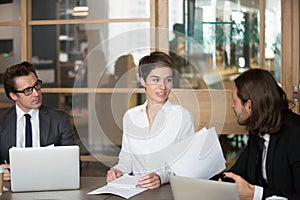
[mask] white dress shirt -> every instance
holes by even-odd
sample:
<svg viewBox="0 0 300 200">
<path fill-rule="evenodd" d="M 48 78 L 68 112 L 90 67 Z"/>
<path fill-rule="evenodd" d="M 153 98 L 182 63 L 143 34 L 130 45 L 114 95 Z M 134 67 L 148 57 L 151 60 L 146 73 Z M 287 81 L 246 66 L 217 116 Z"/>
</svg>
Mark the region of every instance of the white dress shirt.
<svg viewBox="0 0 300 200">
<path fill-rule="evenodd" d="M 17 104 L 16 105 L 17 120 L 16 135 L 16 147 L 25 147 L 25 129 L 26 119 L 24 115 L 25 114 L 27 114 L 21 110 Z M 39 123 L 39 109 L 32 109 L 27 113 L 31 115 L 31 118 L 30 118 L 32 126 L 32 146 L 34 147 L 38 147 L 40 146 L 40 142 Z"/>
<path fill-rule="evenodd" d="M 163 107 L 159 110 L 150 128 L 150 126 L 146 111 L 147 101 L 142 105 L 134 107 L 126 112 L 123 119 L 123 129 L 122 148 L 119 157 L 119 163 L 114 167 L 125 173 L 132 173 L 136 175 L 145 175 L 154 172 L 160 176 L 161 184 L 169 182 L 169 176 L 173 174 L 166 162 L 165 156 L 172 156 L 164 154 L 164 150 L 170 145 L 178 142 L 185 138 L 190 137 L 195 133 L 193 116 L 188 110 L 167 100 Z"/>
</svg>

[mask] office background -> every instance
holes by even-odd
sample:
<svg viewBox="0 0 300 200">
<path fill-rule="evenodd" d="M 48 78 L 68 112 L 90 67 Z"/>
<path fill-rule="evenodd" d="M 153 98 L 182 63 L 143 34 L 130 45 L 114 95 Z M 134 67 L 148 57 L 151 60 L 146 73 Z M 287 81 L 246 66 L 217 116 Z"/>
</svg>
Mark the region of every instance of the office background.
<svg viewBox="0 0 300 200">
<path fill-rule="evenodd" d="M 153 50 L 170 51 L 175 60 L 179 74 L 176 80 L 173 99 L 179 103 L 191 107 L 198 128 L 221 124 L 219 129 L 220 139 L 230 165 L 243 147 L 247 137 L 244 132 L 236 123 L 230 108 L 230 91 L 232 87 L 232 80 L 240 73 L 250 68 L 256 67 L 268 69 L 282 86 L 291 100 L 295 100 L 296 104 L 294 111 L 299 112 L 297 100 L 299 84 L 299 14 L 300 2 L 291 0 L 171 0 L 50 0 L 45 1 L 35 0 L 0 0 L 0 76 L 9 65 L 25 60 L 32 62 L 36 68 L 39 76 L 43 81 L 43 99 L 45 103 L 68 112 L 76 130 L 81 147 L 82 159 L 89 162 L 101 160 L 104 165 L 113 165 L 121 143 L 123 113 L 129 108 L 143 102 L 145 98 L 143 90 L 140 86 L 135 67 L 141 57 Z M 11 106 L 11 102 L 6 99 L 2 86 L 0 95 L 1 107 Z M 222 112 L 211 110 L 215 105 L 219 105 Z M 220 94 L 207 91 L 220 90 L 225 92 Z M 217 116 L 215 121 L 210 120 L 211 116 Z M 120 63 L 117 59 L 123 59 Z"/>
</svg>

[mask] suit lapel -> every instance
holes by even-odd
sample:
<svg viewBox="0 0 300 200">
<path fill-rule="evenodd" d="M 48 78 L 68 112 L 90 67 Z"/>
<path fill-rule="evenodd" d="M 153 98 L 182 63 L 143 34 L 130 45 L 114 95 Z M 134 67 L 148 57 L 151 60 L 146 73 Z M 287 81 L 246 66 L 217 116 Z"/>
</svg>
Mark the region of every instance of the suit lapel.
<svg viewBox="0 0 300 200">
<path fill-rule="evenodd" d="M 5 126 L 4 130 L 3 131 L 3 138 L 6 138 L 6 141 L 4 145 L 7 145 L 7 149 L 13 146 L 16 147 L 16 128 L 17 120 L 16 109 L 14 105 L 10 110 L 5 121 L 4 120 L 3 126 Z M 10 123 L 13 122 L 15 123 Z"/>
<path fill-rule="evenodd" d="M 273 162 L 272 164 L 273 160 L 273 154 L 274 156 L 273 151 L 274 153 L 275 149 L 279 136 L 281 135 L 277 134 L 273 134 L 273 136 L 271 133 L 270 137 L 270 141 L 269 142 L 267 155 L 266 166 L 266 170 L 268 182 L 270 184 L 272 184 L 273 180 L 272 181 L 273 177 L 272 174 L 273 174 L 272 170 Z"/>
<path fill-rule="evenodd" d="M 48 114 L 48 110 L 43 106 L 42 105 L 39 111 L 39 115 L 40 129 L 40 144 L 41 146 L 45 146 L 47 143 L 49 135 L 50 125 L 50 118 Z"/>
<path fill-rule="evenodd" d="M 255 183 L 255 172 L 257 156 L 258 143 L 257 136 L 253 133 L 249 133 L 249 138 L 250 136 L 251 142 L 248 144 L 251 146 L 250 149 L 251 152 L 248 154 L 249 158 L 248 159 L 247 170 L 247 174 L 250 183 Z"/>
<path fill-rule="evenodd" d="M 5 111 L 4 118 L 2 115 L 2 120 L 0 123 L 0 147 L 1 157 L 9 162 L 9 149 L 12 147 L 16 147 L 16 134 L 17 118 L 15 106 L 12 107 Z"/>
</svg>

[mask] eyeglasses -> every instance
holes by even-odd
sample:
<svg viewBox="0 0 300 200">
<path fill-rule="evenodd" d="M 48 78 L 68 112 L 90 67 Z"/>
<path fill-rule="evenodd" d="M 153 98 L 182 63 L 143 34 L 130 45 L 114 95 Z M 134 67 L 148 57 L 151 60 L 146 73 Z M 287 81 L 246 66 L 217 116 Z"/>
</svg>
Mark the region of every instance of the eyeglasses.
<svg viewBox="0 0 300 200">
<path fill-rule="evenodd" d="M 42 87 L 42 81 L 38 79 L 36 83 L 35 82 L 34 86 L 26 88 L 25 89 L 21 91 L 15 90 L 14 93 L 22 93 L 26 96 L 28 96 L 32 94 L 33 93 L 33 89 L 38 90 L 40 90 Z"/>
</svg>

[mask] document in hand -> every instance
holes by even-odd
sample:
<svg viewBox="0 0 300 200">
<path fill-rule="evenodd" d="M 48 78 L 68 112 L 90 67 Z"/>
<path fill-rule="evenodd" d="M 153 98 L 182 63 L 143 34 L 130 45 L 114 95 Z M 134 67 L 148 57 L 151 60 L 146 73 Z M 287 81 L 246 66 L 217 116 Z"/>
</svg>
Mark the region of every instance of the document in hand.
<svg viewBox="0 0 300 200">
<path fill-rule="evenodd" d="M 225 165 L 226 161 L 223 155 L 222 149 L 216 132 L 214 127 L 209 129 L 203 128 L 192 137 L 182 141 L 176 144 L 172 147 L 173 155 L 177 155 L 177 158 L 169 162 L 170 167 L 174 171 L 176 175 L 181 176 L 208 179 L 214 175 L 220 172 L 225 169 Z"/>
<path fill-rule="evenodd" d="M 88 193 L 89 194 L 114 194 L 122 197 L 128 199 L 148 189 L 146 188 L 142 188 L 138 186 L 138 181 L 140 177 L 141 176 L 131 176 L 127 174 L 124 174 L 124 175 L 113 181 L 108 183 L 107 185 L 99 188 L 95 190 Z"/>
</svg>

